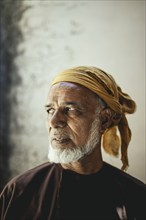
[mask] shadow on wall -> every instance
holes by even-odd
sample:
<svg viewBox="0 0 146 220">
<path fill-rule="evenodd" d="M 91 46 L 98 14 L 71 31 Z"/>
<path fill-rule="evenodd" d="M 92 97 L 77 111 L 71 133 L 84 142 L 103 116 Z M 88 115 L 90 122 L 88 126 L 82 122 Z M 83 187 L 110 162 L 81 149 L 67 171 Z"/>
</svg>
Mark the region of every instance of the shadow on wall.
<svg viewBox="0 0 146 220">
<path fill-rule="evenodd" d="M 17 47 L 18 45 L 23 39 L 21 31 L 19 27 L 19 22 L 22 17 L 23 13 L 27 8 L 23 6 L 23 1 L 17 1 L 11 0 L 7 1 L 5 0 L 1 0 L 0 4 L 0 8 L 1 12 L 0 15 L 1 19 L 0 28 L 0 52 L 1 50 L 0 59 L 0 115 L 0 177 L 1 175 L 0 182 L 0 191 L 11 176 L 9 164 L 9 158 L 11 154 L 12 147 L 9 138 L 10 131 L 9 127 L 10 123 L 10 118 L 12 105 L 17 105 L 17 101 L 15 97 L 9 101 L 9 96 L 12 86 L 16 86 L 21 83 L 21 79 L 17 73 L 17 69 L 14 62 L 15 58 L 18 56 Z"/>
</svg>

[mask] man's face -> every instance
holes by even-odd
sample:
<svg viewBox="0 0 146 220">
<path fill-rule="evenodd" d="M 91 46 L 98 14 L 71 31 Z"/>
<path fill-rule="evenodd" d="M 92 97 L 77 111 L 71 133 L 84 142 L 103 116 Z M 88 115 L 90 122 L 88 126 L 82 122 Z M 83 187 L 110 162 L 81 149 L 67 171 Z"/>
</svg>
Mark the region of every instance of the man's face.
<svg viewBox="0 0 146 220">
<path fill-rule="evenodd" d="M 58 83 L 52 86 L 49 92 L 46 105 L 46 109 L 48 116 L 48 129 L 51 148 L 57 151 L 62 152 L 66 150 L 73 151 L 77 149 L 82 148 L 89 142 L 89 137 L 91 140 L 91 128 L 93 127 L 93 123 L 96 118 L 96 135 L 99 136 L 99 122 L 97 117 L 98 103 L 97 99 L 93 93 L 85 87 L 73 83 L 63 82 L 62 83 Z M 102 108 L 99 106 L 99 110 Z"/>
</svg>

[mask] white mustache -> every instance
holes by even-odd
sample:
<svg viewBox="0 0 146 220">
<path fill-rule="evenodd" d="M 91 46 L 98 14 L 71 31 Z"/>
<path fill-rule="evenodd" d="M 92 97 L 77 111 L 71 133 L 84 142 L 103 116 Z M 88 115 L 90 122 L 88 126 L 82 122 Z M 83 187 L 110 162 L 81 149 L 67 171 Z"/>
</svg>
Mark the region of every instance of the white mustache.
<svg viewBox="0 0 146 220">
<path fill-rule="evenodd" d="M 66 133 L 61 131 L 62 132 L 56 132 L 51 134 L 50 132 L 49 138 L 52 142 L 54 140 L 61 141 L 67 140 L 71 139 L 71 135 L 70 135 Z"/>
<path fill-rule="evenodd" d="M 95 120 L 92 124 L 91 130 L 90 130 L 87 142 L 85 145 L 81 146 L 77 146 L 74 148 L 68 146 L 67 148 L 54 148 L 50 142 L 48 157 L 48 158 L 50 162 L 61 163 L 70 163 L 74 161 L 77 161 L 90 153 L 96 146 L 99 142 L 100 140 L 100 136 L 98 132 L 99 128 L 99 121 L 97 120 Z M 52 137 L 61 137 L 70 138 L 70 134 L 67 133 L 67 135 L 64 130 L 63 132 L 52 132 Z"/>
</svg>

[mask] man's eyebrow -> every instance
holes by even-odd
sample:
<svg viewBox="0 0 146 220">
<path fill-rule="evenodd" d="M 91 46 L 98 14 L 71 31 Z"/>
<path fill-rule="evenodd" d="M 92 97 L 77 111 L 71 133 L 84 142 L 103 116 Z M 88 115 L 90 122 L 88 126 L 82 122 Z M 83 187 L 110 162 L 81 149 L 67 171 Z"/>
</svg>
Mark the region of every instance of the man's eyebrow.
<svg viewBox="0 0 146 220">
<path fill-rule="evenodd" d="M 82 103 L 78 102 L 69 101 L 61 103 L 62 105 L 67 106 L 76 106 L 81 108 L 85 108 L 80 104 Z M 46 104 L 45 107 L 46 108 L 52 107 L 54 105 L 50 103 L 51 104 Z"/>
<path fill-rule="evenodd" d="M 86 106 L 82 103 L 77 101 L 66 101 L 68 102 L 63 102 L 62 105 L 67 106 L 72 106 L 82 109 L 86 108 L 84 107 Z"/>
<path fill-rule="evenodd" d="M 43 107 L 47 108 L 52 106 L 52 104 L 47 104 Z"/>
<path fill-rule="evenodd" d="M 65 105 L 69 105 L 80 106 L 82 104 L 78 102 L 69 101 L 67 102 L 62 103 Z"/>
<path fill-rule="evenodd" d="M 83 105 L 83 103 L 77 102 L 68 101 L 70 102 L 64 102 L 63 105 L 67 107 L 74 107 L 79 110 L 84 111 L 82 112 L 86 111 L 86 107 L 87 106 Z"/>
</svg>

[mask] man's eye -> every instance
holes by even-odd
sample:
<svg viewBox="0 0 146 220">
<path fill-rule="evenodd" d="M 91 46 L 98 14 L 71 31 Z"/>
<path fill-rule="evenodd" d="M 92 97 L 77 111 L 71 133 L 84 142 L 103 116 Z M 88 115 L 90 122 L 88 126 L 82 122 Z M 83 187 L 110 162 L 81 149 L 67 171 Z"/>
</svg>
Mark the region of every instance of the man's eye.
<svg viewBox="0 0 146 220">
<path fill-rule="evenodd" d="M 64 112 L 75 111 L 75 108 L 71 107 L 66 107 L 65 110 L 66 111 Z"/>
<path fill-rule="evenodd" d="M 55 110 L 52 108 L 48 109 L 47 108 L 47 113 L 51 115 L 53 114 Z"/>
<path fill-rule="evenodd" d="M 73 107 L 66 107 L 65 109 L 65 113 L 68 114 L 79 114 L 81 112 L 79 110 Z"/>
</svg>

